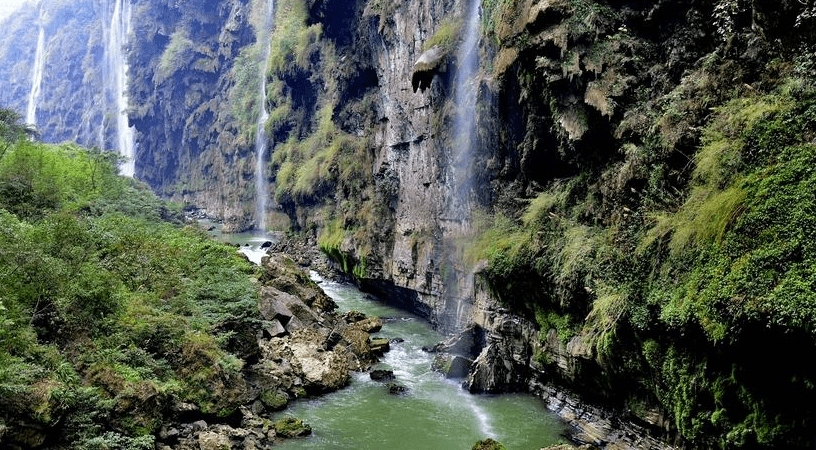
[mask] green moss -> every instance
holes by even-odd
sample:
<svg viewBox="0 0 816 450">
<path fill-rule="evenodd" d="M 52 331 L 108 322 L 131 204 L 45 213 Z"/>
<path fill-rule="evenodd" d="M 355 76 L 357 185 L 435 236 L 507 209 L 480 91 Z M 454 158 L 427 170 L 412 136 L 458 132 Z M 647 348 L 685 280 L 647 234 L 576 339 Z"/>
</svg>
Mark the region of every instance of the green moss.
<svg viewBox="0 0 816 450">
<path fill-rule="evenodd" d="M 472 448 L 472 450 L 506 450 L 506 447 L 500 443 L 490 438 L 477 442 Z"/>
<path fill-rule="evenodd" d="M 174 72 L 182 68 L 188 63 L 189 55 L 192 51 L 194 45 L 193 41 L 189 38 L 184 30 L 180 30 L 173 33 L 170 38 L 170 41 L 162 54 L 156 71 L 157 83 L 159 83 L 165 79 L 169 78 Z"/>
<path fill-rule="evenodd" d="M 274 425 L 273 425 L 277 436 L 280 436 L 285 438 L 289 438 L 301 436 L 306 436 L 312 433 L 311 425 L 305 424 L 303 420 L 292 417 L 286 417 L 275 421 Z"/>
<path fill-rule="evenodd" d="M 267 408 L 271 408 L 273 410 L 279 410 L 284 408 L 287 404 L 289 400 L 288 395 L 280 391 L 265 390 L 261 393 L 260 400 Z"/>
<path fill-rule="evenodd" d="M 427 50 L 437 45 L 449 52 L 455 51 L 457 43 L 460 37 L 462 29 L 462 18 L 457 18 L 447 17 L 449 18 L 443 19 L 436 31 L 423 45 L 423 50 Z"/>
</svg>

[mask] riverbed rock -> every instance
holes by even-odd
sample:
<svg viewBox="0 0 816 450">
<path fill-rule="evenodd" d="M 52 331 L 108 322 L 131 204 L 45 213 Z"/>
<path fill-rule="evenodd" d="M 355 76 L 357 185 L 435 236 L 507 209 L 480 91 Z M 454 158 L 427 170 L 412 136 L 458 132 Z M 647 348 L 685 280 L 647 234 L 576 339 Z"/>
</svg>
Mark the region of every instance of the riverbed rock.
<svg viewBox="0 0 816 450">
<path fill-rule="evenodd" d="M 473 361 L 460 355 L 452 355 L 443 353 L 436 354 L 432 363 L 432 369 L 440 372 L 444 374 L 446 378 L 466 378 L 469 374 Z"/>
<path fill-rule="evenodd" d="M 379 369 L 377 370 L 372 370 L 370 373 L 370 379 L 377 381 L 384 381 L 391 380 L 395 379 L 394 372 L 391 370 L 385 370 Z"/>
<path fill-rule="evenodd" d="M 259 280 L 263 286 L 292 295 L 308 306 L 320 312 L 330 312 L 335 310 L 337 306 L 335 302 L 323 292 L 315 282 L 311 280 L 308 273 L 295 262 L 290 256 L 278 253 L 270 253 L 262 259 L 262 273 Z"/>
<path fill-rule="evenodd" d="M 356 322 L 353 324 L 364 331 L 368 333 L 374 333 L 380 331 L 382 327 L 382 322 L 379 318 L 375 317 L 368 317 L 364 319 Z"/>
<path fill-rule="evenodd" d="M 402 385 L 395 383 L 391 382 L 386 384 L 386 388 L 389 394 L 394 395 L 403 395 L 408 393 L 408 388 Z"/>
<path fill-rule="evenodd" d="M 390 343 L 389 339 L 383 338 L 375 338 L 371 340 L 370 348 L 373 353 L 381 355 L 386 352 L 390 350 Z"/>
<path fill-rule="evenodd" d="M 276 421 L 273 425 L 277 436 L 285 438 L 290 438 L 307 436 L 312 433 L 312 429 L 310 425 L 305 423 L 302 419 L 298 419 L 293 417 L 287 417 Z"/>
</svg>

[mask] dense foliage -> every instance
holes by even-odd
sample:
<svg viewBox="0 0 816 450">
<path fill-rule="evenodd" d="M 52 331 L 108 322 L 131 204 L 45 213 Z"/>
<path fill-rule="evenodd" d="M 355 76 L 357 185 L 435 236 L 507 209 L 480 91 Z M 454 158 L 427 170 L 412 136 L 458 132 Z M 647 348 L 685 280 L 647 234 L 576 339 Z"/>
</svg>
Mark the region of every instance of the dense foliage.
<svg viewBox="0 0 816 450">
<path fill-rule="evenodd" d="M 205 414 L 229 414 L 237 406 L 236 393 L 226 391 L 224 381 L 240 372 L 254 340 L 257 294 L 250 280 L 252 267 L 228 246 L 213 241 L 196 227 L 182 226 L 179 210 L 158 200 L 142 183 L 118 176 L 115 155 L 69 144 L 54 147 L 26 139 L 13 116 L 2 115 L 2 129 L 18 129 L 17 133 L 4 133 L 0 143 L 6 150 L 0 157 L 0 400 L 0 438 L 25 446 L 44 445 L 86 449 L 153 448 L 153 434 L 173 405 L 190 404 Z M 30 430 L 52 430 L 47 433 L 26 433 Z"/>
<path fill-rule="evenodd" d="M 699 147 L 688 165 L 685 185 L 674 186 L 666 175 L 668 165 L 662 130 L 656 126 L 651 144 L 623 144 L 623 161 L 598 169 L 588 168 L 574 178 L 553 183 L 515 217 L 499 214 L 481 217 L 477 239 L 466 244 L 466 256 L 474 261 L 484 258 L 490 262 L 485 276 L 497 295 L 507 304 L 534 317 L 540 326 L 542 346 L 548 331 L 556 328 L 563 343 L 575 338 L 587 345 L 605 375 L 574 374 L 584 382 L 606 380 L 595 392 L 634 411 L 646 404 L 658 404 L 667 411 L 680 435 L 687 441 L 724 448 L 799 446 L 809 443 L 816 396 L 816 371 L 806 362 L 816 353 L 816 306 L 813 296 L 816 291 L 816 172 L 816 90 L 810 81 L 792 76 L 765 93 L 733 91 L 712 112 L 701 132 Z M 638 186 L 636 201 L 609 207 L 615 182 L 627 187 Z M 676 95 L 665 108 L 676 108 L 683 95 Z M 706 68 L 690 76 L 699 79 Z M 540 363 L 551 364 L 543 354 Z"/>
</svg>

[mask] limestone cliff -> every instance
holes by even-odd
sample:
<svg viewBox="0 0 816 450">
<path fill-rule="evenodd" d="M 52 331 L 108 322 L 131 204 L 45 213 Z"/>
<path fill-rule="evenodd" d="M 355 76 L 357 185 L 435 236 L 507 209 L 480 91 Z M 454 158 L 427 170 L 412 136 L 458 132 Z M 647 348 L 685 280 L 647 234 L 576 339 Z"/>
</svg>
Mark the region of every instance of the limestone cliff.
<svg viewBox="0 0 816 450">
<path fill-rule="evenodd" d="M 713 1 L 483 0 L 475 10 L 462 0 L 279 0 L 275 5 L 275 28 L 268 41 L 258 40 L 258 15 L 265 1 L 211 0 L 192 8 L 187 2 L 135 1 L 134 32 L 127 58 L 132 68 L 129 117 L 137 132 L 136 175 L 159 192 L 222 217 L 233 230 L 257 224 L 255 202 L 260 195 L 271 199 L 270 224 L 307 235 L 363 286 L 420 312 L 447 332 L 475 325 L 485 337 L 472 358 L 467 384 L 473 391 L 568 388 L 667 439 L 694 447 L 769 448 L 810 442 L 816 373 L 798 361 L 814 355 L 812 307 L 814 268 L 811 173 L 814 129 L 815 8 L 812 1 L 722 0 Z M 19 50 L 2 53 L 0 75 L 10 82 L 2 100 L 22 108 L 35 33 L 19 25 L 10 36 Z M 477 93 L 473 111 L 457 110 L 459 51 L 473 13 L 478 13 L 478 70 L 469 82 Z M 254 143 L 261 106 L 270 113 L 264 126 L 272 156 L 260 165 L 269 173 L 270 192 L 256 192 Z M 63 140 L 66 128 L 83 131 L 105 114 L 65 112 L 52 117 L 72 118 L 44 135 Z M 474 118 L 469 157 L 463 162 L 455 149 L 463 137 L 456 123 L 465 114 Z M 89 36 L 82 65 L 64 64 L 69 69 L 92 67 L 100 49 Z M 752 352 L 779 363 L 775 375 L 764 376 Z M 93 97 L 82 83 L 66 93 Z M 30 11 L 13 19 L 22 25 L 36 19 Z M 257 98 L 259 80 L 266 82 L 266 99 Z M 263 74 L 258 55 L 270 45 Z M 85 70 L 83 80 L 93 85 L 95 72 Z M 97 142 L 81 133 L 79 141 Z"/>
</svg>

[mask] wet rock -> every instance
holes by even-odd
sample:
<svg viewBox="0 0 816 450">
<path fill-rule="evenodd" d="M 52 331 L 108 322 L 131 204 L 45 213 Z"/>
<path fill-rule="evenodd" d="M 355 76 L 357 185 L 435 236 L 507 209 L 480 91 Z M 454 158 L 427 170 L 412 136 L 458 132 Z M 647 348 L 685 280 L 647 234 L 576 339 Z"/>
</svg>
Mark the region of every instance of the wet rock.
<svg viewBox="0 0 816 450">
<path fill-rule="evenodd" d="M 277 436 L 285 438 L 301 437 L 310 435 L 312 433 L 312 429 L 310 425 L 306 424 L 303 420 L 292 417 L 288 417 L 276 421 L 273 426 Z"/>
<path fill-rule="evenodd" d="M 408 390 L 408 388 L 402 385 L 400 385 L 396 383 L 388 383 L 386 386 L 387 389 L 389 394 L 394 395 L 402 395 L 407 394 Z"/>
<path fill-rule="evenodd" d="M 471 450 L 506 450 L 506 447 L 500 443 L 490 438 L 486 439 L 478 442 L 473 446 Z"/>
<path fill-rule="evenodd" d="M 280 390 L 266 390 L 261 393 L 260 400 L 264 406 L 272 410 L 280 410 L 284 408 L 289 401 L 289 396 L 284 392 Z"/>
<path fill-rule="evenodd" d="M 485 330 L 476 324 L 471 324 L 458 334 L 451 337 L 433 347 L 432 352 L 444 352 L 465 357 L 472 360 L 477 357 L 486 343 Z"/>
<path fill-rule="evenodd" d="M 363 313 L 358 311 L 351 310 L 343 314 L 341 317 L 345 322 L 350 324 L 359 322 L 365 320 L 367 316 Z"/>
<path fill-rule="evenodd" d="M 391 338 L 390 341 L 391 344 L 396 344 L 404 342 L 404 339 L 402 338 Z"/>
<path fill-rule="evenodd" d="M 374 333 L 380 331 L 382 327 L 382 322 L 379 318 L 375 317 L 369 317 L 362 320 L 355 322 L 353 325 L 368 333 Z"/>
<path fill-rule="evenodd" d="M 470 369 L 474 361 L 459 355 L 437 354 L 432 363 L 432 369 L 440 372 L 444 374 L 446 378 L 466 378 L 469 374 Z"/>
<path fill-rule="evenodd" d="M 261 246 L 261 248 L 267 248 L 271 247 L 272 243 L 271 241 L 265 241 Z"/>
<path fill-rule="evenodd" d="M 464 384 L 465 388 L 472 392 L 504 392 L 526 389 L 526 380 L 529 374 L 529 367 L 525 364 L 520 364 L 513 355 L 512 349 L 499 343 L 493 343 L 486 346 L 471 366 L 471 370 Z"/>
<path fill-rule="evenodd" d="M 391 380 L 395 379 L 394 372 L 391 370 L 386 370 L 378 369 L 370 371 L 370 379 L 377 381 L 382 381 Z"/>
<path fill-rule="evenodd" d="M 390 343 L 388 339 L 384 338 L 375 338 L 371 339 L 370 348 L 372 353 L 378 354 L 382 354 L 390 350 Z"/>
</svg>

